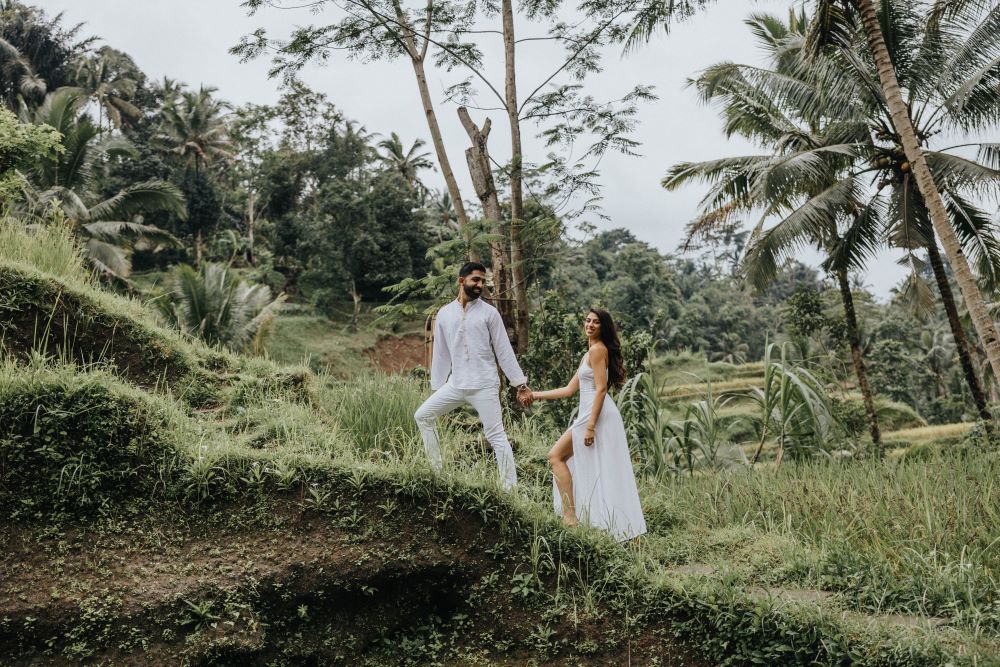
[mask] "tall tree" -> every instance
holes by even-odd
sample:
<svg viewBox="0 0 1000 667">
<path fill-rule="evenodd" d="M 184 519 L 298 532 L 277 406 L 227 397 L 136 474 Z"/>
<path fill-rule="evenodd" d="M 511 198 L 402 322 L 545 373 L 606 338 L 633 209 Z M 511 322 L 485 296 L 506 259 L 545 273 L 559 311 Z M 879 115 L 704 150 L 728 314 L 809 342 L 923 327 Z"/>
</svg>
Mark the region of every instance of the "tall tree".
<svg viewBox="0 0 1000 667">
<path fill-rule="evenodd" d="M 80 38 L 83 23 L 68 28 L 62 24 L 63 13 L 49 17 L 43 10 L 16 0 L 0 0 L 0 97 L 9 108 L 16 111 L 22 103 L 32 108 L 42 103 L 47 92 L 72 84 L 72 64 L 90 48 L 96 37 Z"/>
<path fill-rule="evenodd" d="M 860 21 L 892 122 L 893 130 L 897 134 L 910 170 L 926 206 L 935 232 L 940 240 L 986 353 L 994 377 L 1000 377 L 1000 334 L 982 295 L 959 238 L 949 219 L 948 210 L 922 146 L 927 138 L 919 135 L 914 125 L 882 27 L 882 17 L 874 0 L 817 0 L 812 41 L 818 46 L 830 44 L 845 50 L 851 48 L 856 27 Z M 952 92 L 952 103 L 965 108 L 972 117 L 997 114 L 997 88 L 995 81 L 1000 65 L 988 54 L 1000 38 L 1000 30 L 974 30 L 969 46 L 958 60 L 952 62 L 949 80 L 943 82 Z M 935 0 L 928 15 L 933 24 L 953 19 L 966 19 L 978 9 L 987 11 L 987 23 L 994 22 L 1000 8 L 972 0 Z M 894 2 L 882 2 L 883 14 L 894 9 Z"/>
<path fill-rule="evenodd" d="M 429 158 L 429 153 L 421 151 L 426 143 L 419 138 L 414 140 L 410 148 L 406 149 L 402 141 L 396 132 L 392 132 L 389 137 L 380 141 L 376 145 L 381 151 L 381 158 L 391 170 L 395 171 L 414 187 L 423 187 L 419 179 L 419 170 L 432 169 L 434 165 Z"/>
<path fill-rule="evenodd" d="M 769 56 L 769 69 L 725 63 L 710 68 L 695 82 L 705 102 L 719 101 L 729 134 L 738 133 L 768 149 L 773 155 L 756 155 L 675 166 L 664 180 L 664 187 L 674 189 L 693 179 L 706 179 L 715 186 L 707 199 L 708 209 L 689 229 L 694 236 L 720 225 L 736 213 L 758 209 L 784 217 L 766 232 L 759 224 L 753 235 L 741 269 L 756 288 L 763 289 L 776 275 L 782 259 L 803 242 L 814 245 L 826 255 L 824 266 L 836 279 L 842 301 L 852 359 L 869 424 L 870 435 L 881 456 L 883 450 L 881 432 L 861 348 L 858 322 L 849 280 L 850 273 L 861 268 L 883 242 L 880 205 L 865 203 L 851 175 L 854 147 L 868 136 L 866 106 L 856 102 L 857 92 L 851 81 L 829 62 L 807 59 L 803 51 L 806 14 L 791 12 L 787 24 L 774 16 L 756 15 L 746 21 Z"/>
<path fill-rule="evenodd" d="M 801 72 L 812 78 L 813 70 L 825 72 L 826 89 L 817 90 L 796 71 L 781 73 L 748 66 L 723 65 L 708 71 L 701 81 L 703 90 L 708 96 L 738 91 L 746 108 L 734 107 L 727 112 L 727 129 L 753 134 L 762 119 L 771 119 L 788 144 L 802 133 L 779 114 L 790 108 L 801 118 L 820 120 L 829 129 L 821 152 L 808 152 L 778 164 L 746 158 L 700 165 L 695 171 L 714 172 L 719 182 L 710 195 L 719 202 L 731 191 L 755 186 L 756 191 L 780 191 L 783 183 L 804 183 L 815 171 L 816 164 L 829 163 L 831 155 L 848 165 L 838 181 L 818 190 L 800 210 L 808 215 L 794 216 L 778 238 L 778 247 L 801 233 L 821 237 L 823 217 L 844 212 L 849 199 L 857 199 L 857 209 L 882 210 L 891 243 L 907 250 L 910 264 L 924 266 L 912 253 L 924 247 L 929 254 L 973 399 L 982 418 L 989 419 L 984 396 L 969 354 L 944 267 L 940 262 L 927 208 L 913 186 L 908 163 L 892 127 L 891 120 L 879 87 L 873 84 L 873 64 L 841 53 L 827 53 L 824 57 L 802 59 L 802 30 L 774 42 L 786 59 L 799 58 Z M 921 31 L 922 17 L 913 7 L 902 13 L 900 3 L 895 14 L 887 18 L 895 36 L 894 48 L 905 66 L 902 71 L 911 91 L 911 103 L 924 124 L 920 131 L 930 136 L 949 126 L 961 127 L 963 123 L 955 110 L 941 100 L 943 64 L 963 48 L 964 41 L 944 42 Z M 968 255 L 977 261 L 981 276 L 995 282 L 1000 247 L 987 218 L 968 202 L 966 193 L 996 190 L 1000 174 L 984 164 L 952 154 L 954 146 L 927 153 L 936 177 L 949 201 L 949 214 Z M 781 24 L 772 18 L 755 26 L 756 33 L 778 40 L 770 32 Z M 930 291 L 914 274 L 912 282 L 926 296 Z M 772 275 L 777 264 L 773 260 L 766 265 Z M 875 189 L 867 188 L 865 182 L 875 182 Z M 732 212 L 719 208 L 722 217 Z M 974 126 L 980 119 L 966 118 Z M 988 152 L 989 144 L 979 147 Z"/>
<path fill-rule="evenodd" d="M 436 5 L 428 2 L 426 11 L 412 12 L 403 8 L 400 0 L 391 0 L 373 3 L 362 0 L 354 0 L 344 4 L 344 15 L 339 23 L 319 28 L 300 29 L 290 42 L 280 44 L 282 54 L 273 72 L 285 71 L 292 76 L 309 60 L 330 48 L 343 48 L 360 57 L 375 59 L 392 59 L 403 57 L 410 62 L 437 159 L 460 224 L 464 226 L 469 220 L 444 142 L 426 75 L 426 62 L 433 32 L 441 23 L 454 21 L 456 17 L 453 7 L 445 3 L 440 12 L 435 12 Z M 252 37 L 246 37 L 232 50 L 245 61 L 259 56 L 272 46 L 264 29 L 258 29 Z M 264 0 L 247 0 L 244 4 L 253 14 L 266 4 Z M 320 42 L 327 42 L 325 47 L 316 48 Z"/>
<path fill-rule="evenodd" d="M 107 118 L 109 128 L 120 128 L 125 122 L 137 120 L 143 112 L 131 102 L 136 92 L 141 73 L 128 55 L 106 46 L 100 49 L 96 54 L 83 56 L 77 60 L 73 74 L 75 89 L 96 104 L 98 112 L 98 128 L 103 127 L 104 118 Z"/>
<path fill-rule="evenodd" d="M 227 121 L 228 104 L 215 97 L 216 88 L 201 86 L 198 91 L 182 90 L 178 96 L 166 102 L 161 111 L 161 125 L 157 140 L 166 151 L 176 156 L 185 164 L 198 172 L 219 160 L 232 157 L 231 144 L 228 136 Z"/>
<path fill-rule="evenodd" d="M 527 265 L 531 258 L 524 257 L 523 218 L 526 165 L 521 138 L 521 123 L 537 123 L 548 145 L 580 146 L 582 136 L 592 139 L 583 156 L 549 155 L 545 163 L 546 192 L 533 193 L 536 200 L 550 194 L 558 198 L 557 209 L 585 199 L 579 210 L 589 210 L 597 199 L 596 165 L 607 150 L 633 151 L 637 143 L 628 136 L 634 127 L 637 102 L 653 98 L 648 87 L 638 86 L 614 102 L 599 101 L 583 92 L 582 80 L 600 69 L 600 47 L 625 39 L 650 22 L 658 26 L 704 2 L 700 0 L 681 0 L 669 3 L 616 0 L 582 5 L 583 21 L 572 25 L 558 19 L 561 3 L 525 2 L 520 8 L 522 15 L 547 27 L 549 35 L 518 40 L 514 32 L 514 6 L 508 1 L 499 11 L 476 3 L 435 0 L 409 10 L 398 0 L 371 3 L 361 0 L 339 4 L 320 1 L 314 8 L 335 4 L 344 14 L 335 25 L 301 27 L 287 40 L 271 40 L 262 28 L 233 49 L 244 58 L 258 57 L 270 48 L 277 51 L 272 72 L 293 75 L 308 61 L 328 58 L 332 49 L 343 49 L 366 58 L 407 57 L 413 66 L 440 165 L 461 225 L 468 222 L 440 133 L 437 116 L 427 88 L 425 64 L 431 56 L 440 68 L 464 72 L 468 76 L 448 89 L 449 100 L 481 110 L 487 103 L 477 101 L 476 86 L 481 86 L 491 106 L 507 115 L 512 137 L 510 167 L 501 167 L 499 181 L 509 182 L 511 190 L 511 225 L 499 225 L 494 232 L 503 235 L 515 274 L 514 287 L 517 311 L 518 348 L 527 343 Z M 568 56 L 541 74 L 528 95 L 519 96 L 515 51 L 526 42 L 551 42 L 565 47 Z M 485 41 L 499 35 L 504 39 L 503 81 L 490 80 L 484 58 Z M 246 4 L 254 12 L 266 3 L 262 0 L 249 0 Z M 501 26 L 494 25 L 499 14 Z"/>
<path fill-rule="evenodd" d="M 227 114 L 229 105 L 214 96 L 216 88 L 201 86 L 198 91 L 181 90 L 172 100 L 168 98 L 160 111 L 161 118 L 160 129 L 153 141 L 184 165 L 189 172 L 185 179 L 189 202 L 196 209 L 188 212 L 195 239 L 195 262 L 200 265 L 204 252 L 204 230 L 216 223 L 220 207 L 216 202 L 214 186 L 203 171 L 219 161 L 232 158 L 232 144 L 228 135 Z"/>
</svg>

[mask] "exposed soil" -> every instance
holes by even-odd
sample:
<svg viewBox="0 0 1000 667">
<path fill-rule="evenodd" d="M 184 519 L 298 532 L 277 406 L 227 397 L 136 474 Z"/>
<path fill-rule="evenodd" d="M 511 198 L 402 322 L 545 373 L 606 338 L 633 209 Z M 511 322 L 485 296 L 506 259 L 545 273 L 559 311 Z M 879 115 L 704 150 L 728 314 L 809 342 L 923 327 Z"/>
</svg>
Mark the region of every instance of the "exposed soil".
<svg viewBox="0 0 1000 667">
<path fill-rule="evenodd" d="M 458 653 L 428 655 L 428 660 L 458 665 L 473 655 L 484 664 L 522 665 L 534 658 L 544 664 L 600 665 L 651 664 L 679 667 L 704 667 L 669 637 L 669 628 L 630 629 L 610 613 L 576 616 L 570 607 L 552 614 L 550 597 L 512 595 L 511 583 L 524 569 L 524 545 L 510 546 L 519 557 L 498 550 L 505 539 L 468 512 L 451 512 L 445 516 L 427 507 L 390 505 L 371 494 L 348 509 L 325 513 L 304 510 L 295 496 L 250 509 L 242 505 L 188 516 L 177 508 L 95 526 L 81 525 L 60 533 L 14 524 L 0 527 L 0 656 L 9 656 L 10 664 L 76 664 L 77 659 L 112 664 L 422 664 L 417 647 L 429 636 L 455 643 Z M 545 649 L 537 649 L 539 627 L 552 634 Z"/>
<path fill-rule="evenodd" d="M 425 341 L 423 336 L 418 334 L 410 334 L 401 336 L 380 337 L 374 347 L 366 351 L 371 362 L 381 370 L 387 373 L 405 374 L 416 368 L 425 364 Z"/>
</svg>

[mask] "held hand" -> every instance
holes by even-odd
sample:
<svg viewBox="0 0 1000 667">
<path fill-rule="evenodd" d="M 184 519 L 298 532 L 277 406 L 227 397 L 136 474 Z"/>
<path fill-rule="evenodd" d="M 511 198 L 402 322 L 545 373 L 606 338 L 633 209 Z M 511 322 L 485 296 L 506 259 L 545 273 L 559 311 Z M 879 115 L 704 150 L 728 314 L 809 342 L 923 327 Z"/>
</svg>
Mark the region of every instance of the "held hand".
<svg viewBox="0 0 1000 667">
<path fill-rule="evenodd" d="M 584 439 L 584 443 L 587 447 L 594 445 L 595 441 L 595 428 L 588 426 L 586 430 Z"/>
<path fill-rule="evenodd" d="M 525 385 L 519 388 L 517 392 L 517 399 L 520 404 L 525 407 L 530 407 L 535 400 L 533 392 Z"/>
</svg>

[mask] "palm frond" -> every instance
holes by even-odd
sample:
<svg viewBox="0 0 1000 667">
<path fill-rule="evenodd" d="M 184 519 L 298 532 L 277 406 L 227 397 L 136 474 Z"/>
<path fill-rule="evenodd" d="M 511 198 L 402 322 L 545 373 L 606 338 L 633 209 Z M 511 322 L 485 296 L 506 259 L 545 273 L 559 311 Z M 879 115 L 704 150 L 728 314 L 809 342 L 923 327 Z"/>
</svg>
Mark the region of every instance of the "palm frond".
<svg viewBox="0 0 1000 667">
<path fill-rule="evenodd" d="M 922 272 L 914 262 L 915 258 L 905 258 L 900 262 L 911 266 L 911 270 L 904 280 L 902 288 L 898 293 L 897 299 L 901 306 L 922 321 L 926 320 L 934 314 L 937 301 L 931 286 L 921 277 Z"/>
<path fill-rule="evenodd" d="M 947 190 L 943 193 L 950 218 L 962 244 L 965 253 L 976 267 L 979 278 L 987 284 L 993 286 L 1000 284 L 1000 240 L 996 235 L 996 228 L 988 214 L 954 191 Z"/>
<path fill-rule="evenodd" d="M 183 195 L 176 185 L 165 181 L 152 180 L 128 186 L 112 197 L 90 208 L 91 220 L 103 220 L 113 218 L 125 218 L 144 213 L 167 212 L 182 220 L 187 220 L 186 202 Z"/>
<path fill-rule="evenodd" d="M 864 270 L 866 265 L 876 254 L 884 242 L 883 201 L 878 198 L 873 198 L 853 216 L 851 223 L 841 236 L 832 242 L 827 259 L 823 262 L 823 268 L 832 271 L 844 270 L 850 273 Z"/>
<path fill-rule="evenodd" d="M 139 240 L 178 247 L 182 245 L 178 239 L 167 231 L 152 225 L 133 222 L 97 221 L 81 225 L 88 236 L 105 242 L 118 244 L 129 243 Z"/>
<path fill-rule="evenodd" d="M 941 188 L 955 190 L 968 190 L 983 194 L 994 194 L 1000 191 L 1000 170 L 995 169 L 964 157 L 943 152 L 925 151 L 925 156 L 936 181 Z"/>
<path fill-rule="evenodd" d="M 774 278 L 782 261 L 803 246 L 816 243 L 821 239 L 830 238 L 830 229 L 836 229 L 837 220 L 847 213 L 860 208 L 859 202 L 861 189 L 855 178 L 851 176 L 838 181 L 808 200 L 771 228 L 765 231 L 759 226 L 749 240 L 748 249 L 742 267 L 745 279 L 757 289 L 764 289 Z"/>
<path fill-rule="evenodd" d="M 84 243 L 84 258 L 101 273 L 108 276 L 124 279 L 131 273 L 131 265 L 125 250 L 116 245 L 108 243 L 97 238 L 89 238 Z"/>
</svg>

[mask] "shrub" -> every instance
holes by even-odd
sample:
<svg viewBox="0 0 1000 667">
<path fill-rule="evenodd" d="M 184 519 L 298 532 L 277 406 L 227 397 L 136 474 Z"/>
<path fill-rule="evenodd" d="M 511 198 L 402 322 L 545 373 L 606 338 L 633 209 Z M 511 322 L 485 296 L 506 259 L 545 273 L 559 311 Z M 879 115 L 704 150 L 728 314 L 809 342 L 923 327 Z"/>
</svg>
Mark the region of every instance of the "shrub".
<svg viewBox="0 0 1000 667">
<path fill-rule="evenodd" d="M 136 391 L 114 385 L 110 377 L 101 373 L 76 375 L 69 369 L 48 370 L 19 367 L 8 364 L 0 368 L 0 421 L 4 426 L 0 436 L 0 511 L 7 517 L 46 519 L 52 511 L 70 511 L 86 514 L 109 506 L 124 498 L 152 493 L 162 461 L 177 455 L 169 435 L 169 418 L 166 412 Z"/>
</svg>

